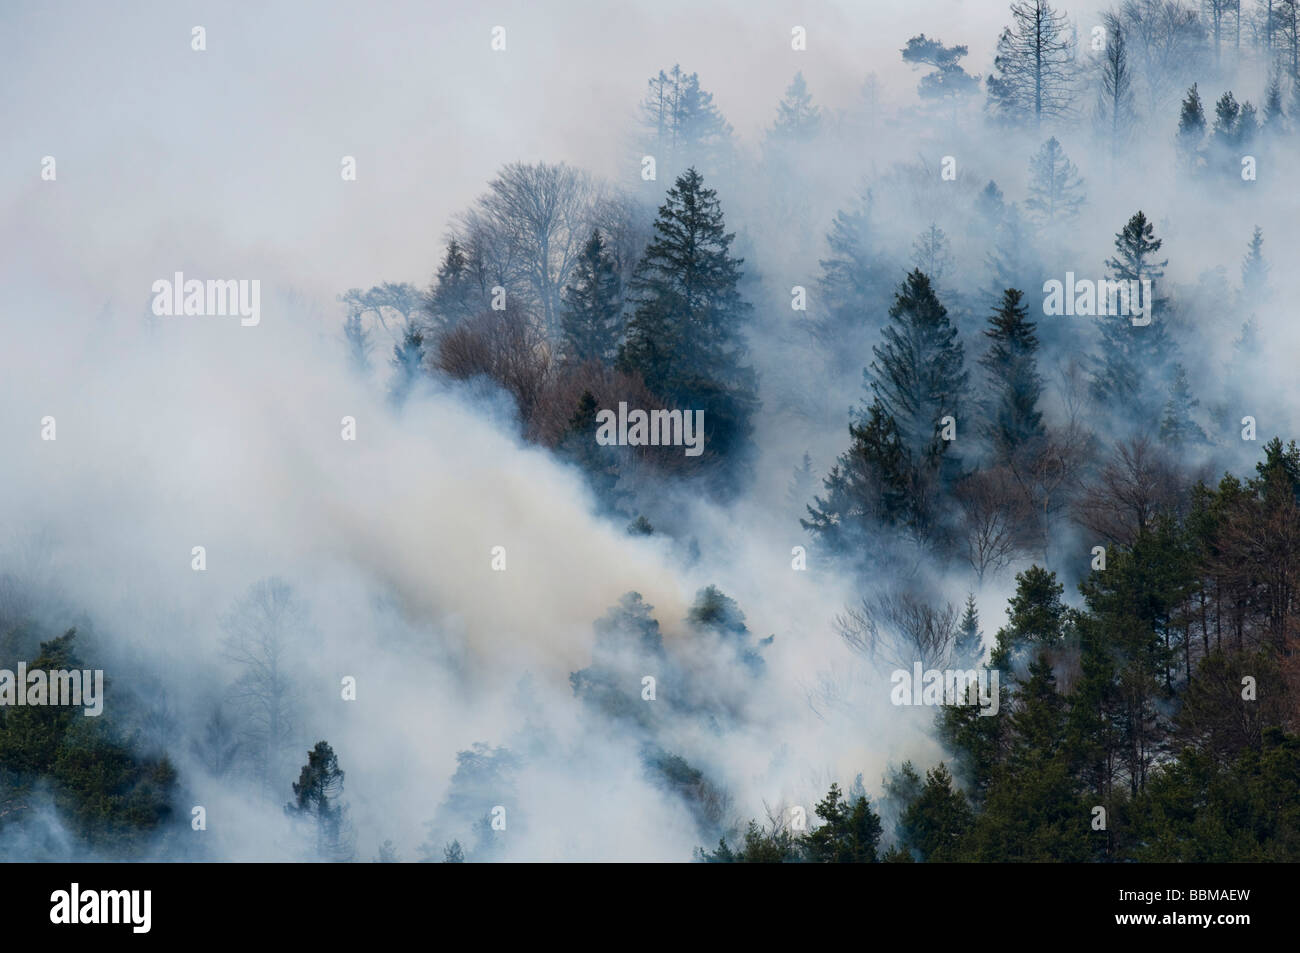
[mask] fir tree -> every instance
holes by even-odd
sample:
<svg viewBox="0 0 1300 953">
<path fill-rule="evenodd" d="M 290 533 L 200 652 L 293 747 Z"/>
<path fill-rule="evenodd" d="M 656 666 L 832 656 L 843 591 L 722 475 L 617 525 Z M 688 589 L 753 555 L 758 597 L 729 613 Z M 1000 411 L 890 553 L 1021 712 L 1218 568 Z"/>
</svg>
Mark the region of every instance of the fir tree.
<svg viewBox="0 0 1300 953">
<path fill-rule="evenodd" d="M 1275 136 L 1284 131 L 1286 116 L 1283 105 L 1280 82 L 1276 74 L 1271 80 L 1265 95 L 1262 126 L 1263 131 L 1270 135 Z"/>
<path fill-rule="evenodd" d="M 1197 86 L 1195 82 L 1189 89 L 1181 105 L 1177 137 L 1178 151 L 1185 168 L 1193 172 L 1199 169 L 1201 160 L 1200 151 L 1205 135 L 1207 123 Z"/>
<path fill-rule="evenodd" d="M 1241 268 L 1242 286 L 1242 304 L 1247 308 L 1253 310 L 1261 305 L 1267 294 L 1267 279 L 1269 268 L 1262 254 L 1262 230 L 1256 225 Z"/>
<path fill-rule="evenodd" d="M 953 647 L 954 665 L 957 669 L 981 665 L 984 653 L 978 613 L 973 592 L 969 593 L 962 618 L 959 623 L 958 633 Z"/>
<path fill-rule="evenodd" d="M 564 356 L 569 362 L 577 363 L 592 360 L 608 363 L 615 357 L 622 304 L 622 289 L 617 267 L 598 230 L 594 229 L 583 247 L 562 295 L 561 325 L 564 341 Z"/>
<path fill-rule="evenodd" d="M 940 436 L 940 419 L 947 415 L 958 417 L 967 379 L 962 346 L 946 310 L 934 292 L 929 276 L 914 269 L 900 286 L 889 312 L 890 322 L 882 332 L 882 343 L 873 347 L 874 359 L 867 374 L 872 395 L 880 402 L 882 412 L 895 422 L 902 446 L 914 466 L 934 465 L 947 448 Z"/>
<path fill-rule="evenodd" d="M 454 236 L 450 241 L 431 288 L 424 296 L 424 309 L 430 320 L 431 326 L 441 334 L 452 330 L 484 309 L 487 303 L 483 295 L 483 290 L 475 279 L 473 265 L 462 244 Z"/>
<path fill-rule="evenodd" d="M 1077 216 L 1085 201 L 1082 179 L 1078 175 L 1077 167 L 1069 160 L 1057 139 L 1053 136 L 1046 141 L 1030 161 L 1030 178 L 1025 206 L 1032 221 L 1040 227 L 1054 227 Z"/>
<path fill-rule="evenodd" d="M 1152 288 L 1150 300 L 1143 302 L 1143 314 L 1150 322 L 1145 325 L 1133 325 L 1131 317 L 1123 315 L 1099 318 L 1100 355 L 1093 363 L 1092 397 L 1103 407 L 1125 407 L 1140 423 L 1154 428 L 1161 404 L 1152 382 L 1161 380 L 1172 357 L 1173 345 L 1167 330 L 1163 302 L 1156 289 L 1168 260 L 1154 260 L 1164 241 L 1155 237 L 1153 226 L 1139 210 L 1130 219 L 1115 239 L 1115 255 L 1106 262 L 1113 278 L 1124 281 L 1150 279 Z"/>
<path fill-rule="evenodd" d="M 878 330 L 878 315 L 883 318 L 883 302 L 888 299 L 891 272 L 872 242 L 872 194 L 868 190 L 850 208 L 837 211 L 826 239 L 829 255 L 819 262 L 822 272 L 819 282 L 823 306 L 822 315 L 813 322 L 813 332 L 835 373 L 857 372 L 861 366 L 856 356 L 865 352 Z"/>
<path fill-rule="evenodd" d="M 813 139 L 819 131 L 821 116 L 821 109 L 814 105 L 803 76 L 800 71 L 795 76 L 778 106 L 776 123 L 769 133 L 769 140 L 788 144 L 805 143 Z"/>
<path fill-rule="evenodd" d="M 1176 362 L 1159 434 L 1161 440 L 1172 447 L 1179 448 L 1189 444 L 1202 444 L 1206 442 L 1206 434 L 1192 417 L 1192 411 L 1201 403 L 1192 397 L 1185 369 L 1182 364 Z"/>
<path fill-rule="evenodd" d="M 729 255 L 734 235 L 727 233 L 715 191 L 705 188 L 700 174 L 692 168 L 678 178 L 659 212 L 655 237 L 646 250 L 631 285 L 636 305 L 618 361 L 621 371 L 640 374 L 649 388 L 672 406 L 704 410 L 705 438 L 719 458 L 742 447 L 749 437 L 751 417 L 757 405 L 756 380 L 752 369 L 743 363 L 745 352 L 744 327 L 752 308 L 738 292 L 742 260 Z"/>
<path fill-rule="evenodd" d="M 873 863 L 877 861 L 877 850 L 882 830 L 880 818 L 872 809 L 868 797 L 862 796 L 849 800 L 843 797 L 837 784 L 833 783 L 826 797 L 815 806 L 815 814 L 825 822 L 807 836 L 807 859 L 815 863 Z"/>
<path fill-rule="evenodd" d="M 1013 287 L 1004 291 L 1001 307 L 989 318 L 989 327 L 983 332 L 990 341 L 989 351 L 979 361 L 987 373 L 990 397 L 986 404 L 987 434 L 997 458 L 1008 463 L 1021 448 L 1041 440 L 1045 434 L 1041 414 L 1037 409 L 1042 390 L 1042 381 L 1037 371 L 1035 358 L 1038 347 L 1034 323 L 1028 320 L 1028 310 L 1022 303 L 1022 293 Z"/>
<path fill-rule="evenodd" d="M 945 764 L 941 764 L 927 772 L 926 781 L 919 795 L 905 811 L 902 820 L 907 846 L 916 850 L 924 861 L 941 862 L 957 860 L 961 857 L 962 841 L 974 822 L 974 814 L 965 796 L 954 786 L 953 779 Z"/>
</svg>

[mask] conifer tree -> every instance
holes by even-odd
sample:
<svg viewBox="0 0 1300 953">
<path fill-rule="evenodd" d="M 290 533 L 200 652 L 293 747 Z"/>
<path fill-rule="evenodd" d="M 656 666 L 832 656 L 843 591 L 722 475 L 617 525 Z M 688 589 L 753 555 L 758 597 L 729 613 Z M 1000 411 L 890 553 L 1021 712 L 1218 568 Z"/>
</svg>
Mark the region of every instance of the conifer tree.
<svg viewBox="0 0 1300 953">
<path fill-rule="evenodd" d="M 751 417 L 757 406 L 756 377 L 744 360 L 746 349 L 744 334 L 751 308 L 738 291 L 742 260 L 731 256 L 730 247 L 735 234 L 727 233 L 715 191 L 705 187 L 701 176 L 693 168 L 678 177 L 658 215 L 654 237 L 639 264 L 631 288 L 636 304 L 617 363 L 622 371 L 640 374 L 651 391 L 679 409 L 703 409 L 706 442 L 720 458 L 741 448 L 749 437 Z"/>
<path fill-rule="evenodd" d="M 608 363 L 615 358 L 622 305 L 622 289 L 617 267 L 598 230 L 594 229 L 583 247 L 562 295 L 561 325 L 564 341 L 565 360 L 576 363 L 592 360 Z"/>
<path fill-rule="evenodd" d="M 340 769 L 337 757 L 328 743 L 321 740 L 308 752 L 308 762 L 302 768 L 299 780 L 292 785 L 295 799 L 285 806 L 287 814 L 310 820 L 314 824 L 317 854 L 325 859 L 339 861 L 351 860 L 353 850 L 347 818 L 348 810 L 340 801 L 343 791 L 345 772 Z"/>
<path fill-rule="evenodd" d="M 1174 346 L 1168 332 L 1163 300 L 1158 295 L 1158 285 L 1168 261 L 1155 258 L 1164 241 L 1154 236 L 1154 227 L 1139 210 L 1115 237 L 1115 256 L 1106 261 L 1112 278 L 1125 281 L 1150 279 L 1151 285 L 1150 300 L 1142 302 L 1144 316 L 1150 323 L 1136 326 L 1128 314 L 1099 317 L 1100 356 L 1093 361 L 1092 396 L 1098 404 L 1132 413 L 1138 426 L 1156 427 L 1162 403 L 1160 393 L 1153 382 L 1161 381 L 1173 356 Z"/>
<path fill-rule="evenodd" d="M 787 144 L 806 143 L 816 136 L 820 126 L 821 109 L 814 105 L 802 73 L 798 71 L 778 106 L 776 123 L 769 133 L 770 140 Z"/>
<path fill-rule="evenodd" d="M 1193 172 L 1199 171 L 1201 161 L 1200 151 L 1205 135 L 1207 123 L 1197 86 L 1195 82 L 1188 90 L 1186 97 L 1182 100 L 1177 137 L 1178 151 L 1185 168 Z"/>
<path fill-rule="evenodd" d="M 1045 142 L 1030 162 L 1030 178 L 1025 207 L 1032 221 L 1041 228 L 1055 227 L 1076 217 L 1086 200 L 1077 168 L 1069 159 L 1058 140 L 1053 136 Z"/>
<path fill-rule="evenodd" d="M 954 665 L 959 668 L 981 665 L 984 653 L 978 613 L 973 593 L 969 593 L 964 612 L 959 624 L 958 633 L 953 647 Z"/>
<path fill-rule="evenodd" d="M 989 350 L 979 361 L 986 371 L 991 398 L 986 403 L 987 435 L 998 460 L 1006 463 L 1022 448 L 1041 440 L 1045 434 L 1041 414 L 1037 409 L 1042 390 L 1042 381 L 1037 371 L 1035 358 L 1038 347 L 1034 323 L 1028 320 L 1028 310 L 1022 303 L 1022 293 L 1012 287 L 1004 291 L 1001 306 L 990 318 L 984 333 L 990 341 Z"/>
<path fill-rule="evenodd" d="M 1170 384 L 1170 390 L 1159 432 L 1160 439 L 1171 447 L 1178 448 L 1188 445 L 1205 444 L 1207 435 L 1191 415 L 1200 402 L 1192 397 L 1185 368 L 1177 362 L 1174 366 L 1174 376 Z"/>
</svg>

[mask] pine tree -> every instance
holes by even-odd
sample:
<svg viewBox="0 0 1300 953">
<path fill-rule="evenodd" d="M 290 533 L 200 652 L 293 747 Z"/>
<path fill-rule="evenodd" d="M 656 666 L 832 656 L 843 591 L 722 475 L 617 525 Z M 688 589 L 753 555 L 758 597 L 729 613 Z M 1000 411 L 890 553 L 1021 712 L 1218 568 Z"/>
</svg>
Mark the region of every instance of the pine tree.
<svg viewBox="0 0 1300 953">
<path fill-rule="evenodd" d="M 1192 410 L 1200 404 L 1199 400 L 1192 398 L 1185 369 L 1181 363 L 1174 363 L 1174 375 L 1170 385 L 1170 390 L 1159 432 L 1160 439 L 1171 447 L 1178 448 L 1191 444 L 1205 444 L 1207 435 L 1192 417 Z"/>
<path fill-rule="evenodd" d="M 308 763 L 302 767 L 299 780 L 293 784 L 294 800 L 285 806 L 286 814 L 310 820 L 315 826 L 316 847 L 318 855 L 325 859 L 340 861 L 351 860 L 353 849 L 347 819 L 347 807 L 339 802 L 343 791 L 345 772 L 340 769 L 337 757 L 328 743 L 321 740 L 308 752 Z"/>
<path fill-rule="evenodd" d="M 720 459 L 744 445 L 750 432 L 750 419 L 758 403 L 754 370 L 742 363 L 745 355 L 744 327 L 752 307 L 738 293 L 741 260 L 729 255 L 734 234 L 727 233 L 715 191 L 704 187 L 702 177 L 693 168 L 678 177 L 657 217 L 655 235 L 639 264 L 631 286 L 636 305 L 617 363 L 622 371 L 640 374 L 651 391 L 678 408 L 704 410 L 705 439 Z"/>
<path fill-rule="evenodd" d="M 1196 83 L 1189 89 L 1182 103 L 1178 127 L 1177 141 L 1179 154 L 1184 165 L 1188 170 L 1194 172 L 1199 170 L 1201 161 L 1200 151 L 1205 135 L 1207 123 Z"/>
<path fill-rule="evenodd" d="M 1044 0 L 1019 0 L 1011 5 L 1012 26 L 1005 29 L 998 40 L 993 73 L 987 79 L 989 109 L 1001 120 L 1010 124 L 1032 124 L 1036 130 L 1044 120 L 1061 119 L 1069 114 L 1073 96 L 1074 47 L 1065 15 L 1055 10 Z"/>
<path fill-rule="evenodd" d="M 990 397 L 985 408 L 987 434 L 999 462 L 1009 462 L 1020 449 L 1041 440 L 1045 434 L 1041 413 L 1036 409 L 1042 393 L 1042 380 L 1036 369 L 1036 354 L 1038 347 L 1034 323 L 1028 320 L 1028 310 L 1022 303 L 1022 293 L 1013 287 L 1004 291 L 1001 306 L 989 319 L 989 327 L 983 332 L 990 340 L 989 350 L 979 361 L 987 373 Z"/>
<path fill-rule="evenodd" d="M 986 229 L 995 227 L 999 224 L 1006 209 L 1003 193 L 994 180 L 989 180 L 976 199 L 976 210 Z"/>
<path fill-rule="evenodd" d="M 1284 131 L 1286 116 L 1283 105 L 1280 82 L 1276 74 L 1271 80 L 1265 95 L 1262 128 L 1267 134 L 1275 136 Z"/>
<path fill-rule="evenodd" d="M 969 593 L 964 612 L 959 624 L 958 633 L 954 644 L 953 655 L 954 667 L 965 668 L 982 664 L 984 652 L 978 614 L 973 593 Z"/>
<path fill-rule="evenodd" d="M 1016 575 L 1017 589 L 1009 601 L 1008 623 L 997 634 L 998 651 L 1003 652 L 1015 646 L 1028 644 L 1055 645 L 1064 641 L 1070 621 L 1070 612 L 1061 599 L 1065 587 L 1058 582 L 1054 572 L 1035 565 Z"/>
<path fill-rule="evenodd" d="M 865 352 L 878 330 L 878 323 L 872 317 L 882 314 L 890 283 L 890 271 L 872 242 L 872 194 L 867 190 L 851 208 L 837 211 L 827 236 L 828 256 L 819 262 L 822 272 L 819 282 L 823 309 L 812 325 L 814 335 L 827 356 L 832 372 L 839 373 L 861 370 L 857 355 Z"/>
<path fill-rule="evenodd" d="M 969 49 L 963 45 L 948 47 L 936 39 L 927 38 L 923 33 L 909 38 L 907 45 L 901 52 L 904 62 L 916 65 L 929 65 L 935 69 L 923 76 L 918 86 L 918 94 L 924 100 L 937 101 L 950 100 L 955 112 L 958 102 L 979 89 L 979 77 L 969 74 L 960 66 L 959 61 L 967 55 Z"/>
<path fill-rule="evenodd" d="M 807 143 L 818 134 L 821 118 L 821 109 L 814 105 L 803 76 L 800 71 L 795 76 L 778 106 L 776 123 L 769 133 L 769 140 L 787 144 Z"/>
<path fill-rule="evenodd" d="M 1082 179 L 1078 175 L 1077 167 L 1069 160 L 1057 139 L 1053 136 L 1046 141 L 1030 162 L 1030 178 L 1025 206 L 1032 221 L 1040 227 L 1049 228 L 1074 219 L 1085 202 Z"/>
<path fill-rule="evenodd" d="M 1157 282 L 1163 275 L 1167 260 L 1156 261 L 1155 256 L 1164 242 L 1154 236 L 1153 226 L 1140 210 L 1130 218 L 1115 240 L 1116 255 L 1106 261 L 1112 278 L 1125 281 L 1150 279 L 1152 288 L 1150 299 L 1143 303 L 1144 314 L 1150 323 L 1136 326 L 1126 314 L 1099 318 L 1100 357 L 1093 361 L 1094 369 L 1091 391 L 1093 398 L 1102 406 L 1125 409 L 1134 415 L 1137 422 L 1154 428 L 1161 404 L 1152 382 L 1161 380 L 1173 356 L 1173 343 L 1167 331 L 1163 300 L 1157 295 Z"/>
<path fill-rule="evenodd" d="M 583 247 L 562 295 L 561 325 L 564 341 L 564 358 L 575 364 L 591 360 L 609 363 L 615 358 L 622 305 L 622 289 L 617 267 L 598 230 L 594 229 Z"/>
<path fill-rule="evenodd" d="M 1241 268 L 1242 284 L 1242 304 L 1247 308 L 1252 310 L 1260 306 L 1267 295 L 1267 279 L 1269 267 L 1262 254 L 1262 230 L 1257 226 L 1253 230 L 1252 238 Z"/>
</svg>

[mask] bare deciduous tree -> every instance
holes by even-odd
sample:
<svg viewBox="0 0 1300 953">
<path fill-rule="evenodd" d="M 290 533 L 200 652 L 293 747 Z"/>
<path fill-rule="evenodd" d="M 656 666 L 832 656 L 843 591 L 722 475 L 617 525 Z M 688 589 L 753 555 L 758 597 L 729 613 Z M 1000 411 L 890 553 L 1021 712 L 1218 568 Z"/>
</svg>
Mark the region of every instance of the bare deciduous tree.
<svg viewBox="0 0 1300 953">
<path fill-rule="evenodd" d="M 856 651 L 870 659 L 897 668 L 909 668 L 918 660 L 926 668 L 943 667 L 950 655 L 958 630 L 958 612 L 950 603 L 936 609 L 913 593 L 904 591 L 864 597 L 859 606 L 849 608 L 835 618 L 834 623 L 846 643 Z"/>
<path fill-rule="evenodd" d="M 982 584 L 987 573 L 1000 574 L 1025 547 L 1029 536 L 1025 529 L 1033 523 L 1035 515 L 1026 496 L 1009 470 L 999 468 L 974 472 L 954 489 L 962 516 L 962 530 L 966 546 L 966 558 Z"/>
<path fill-rule="evenodd" d="M 517 162 L 505 166 L 461 222 L 466 241 L 504 286 L 529 293 L 546 334 L 553 338 L 559 333 L 560 295 L 593 224 L 594 212 L 601 191 L 588 174 L 565 164 L 528 164 Z"/>
<path fill-rule="evenodd" d="M 295 717 L 298 704 L 293 665 L 293 644 L 301 639 L 307 629 L 306 610 L 287 583 L 275 577 L 259 580 L 220 622 L 227 636 L 221 645 L 224 656 L 240 668 L 228 694 L 238 718 L 245 753 L 268 795 L 278 781 L 277 773 L 285 764 L 286 755 L 295 747 Z"/>
<path fill-rule="evenodd" d="M 1118 445 L 1110 460 L 1105 464 L 1097 480 L 1080 497 L 1074 513 L 1075 521 L 1102 541 L 1115 544 L 1129 544 L 1143 531 L 1151 527 L 1160 512 L 1180 508 L 1184 495 L 1176 469 L 1161 450 L 1146 437 L 1135 437 Z"/>
</svg>

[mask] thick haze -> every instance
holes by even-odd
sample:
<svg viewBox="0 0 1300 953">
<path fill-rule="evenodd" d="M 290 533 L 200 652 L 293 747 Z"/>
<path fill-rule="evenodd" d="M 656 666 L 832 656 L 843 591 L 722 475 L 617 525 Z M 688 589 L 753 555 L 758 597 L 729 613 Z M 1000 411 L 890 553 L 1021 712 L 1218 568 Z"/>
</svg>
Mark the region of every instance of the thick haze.
<svg viewBox="0 0 1300 953">
<path fill-rule="evenodd" d="M 513 781 L 525 822 L 508 858 L 687 860 L 700 837 L 685 806 L 646 782 L 635 744 L 583 717 L 567 675 L 591 662 L 592 624 L 629 589 L 642 593 L 674 646 L 697 590 L 713 583 L 738 602 L 755 637 L 774 635 L 761 688 L 730 679 L 719 649 L 682 647 L 737 719 L 719 732 L 669 718 L 658 738 L 728 790 L 735 818 L 763 817 L 767 806 L 815 803 L 830 781 L 862 780 L 874 795 L 889 764 L 938 760 L 929 712 L 891 708 L 886 680 L 846 649 L 831 620 L 861 594 L 810 556 L 810 573 L 791 572 L 791 546 L 810 544 L 784 491 L 805 449 L 821 476 L 847 444 L 847 408 L 860 397 L 860 376 L 828 381 L 806 351 L 790 347 L 789 286 L 815 286 L 831 213 L 894 163 L 957 156 L 961 199 L 876 186 L 887 241 L 905 262 L 914 236 L 995 177 L 1009 201 L 1022 201 L 1028 160 L 1043 138 L 989 131 L 975 106 L 953 132 L 924 118 L 901 47 L 917 32 L 970 46 L 965 68 L 987 75 L 1007 4 L 948 0 L 896 3 L 262 4 L 255 10 L 203 4 L 7 3 L 0 13 L 0 71 L 6 146 L 0 154 L 0 280 L 5 288 L 0 373 L 0 565 L 41 601 L 36 616 L 57 630 L 89 619 L 111 677 L 141 693 L 166 685 L 183 791 L 210 814 L 202 856 L 247 859 L 294 857 L 280 809 L 308 745 L 328 738 L 345 768 L 361 860 L 391 837 L 409 861 L 441 808 L 460 751 L 477 742 L 534 750 Z M 647 78 L 675 63 L 698 74 L 746 150 L 755 151 L 793 74 L 801 70 L 817 105 L 850 111 L 869 73 L 880 81 L 881 124 L 853 148 L 822 156 L 814 184 L 771 184 L 808 208 L 811 245 L 782 230 L 744 181 L 718 184 L 758 311 L 753 349 L 763 400 L 755 483 L 727 507 L 667 493 L 653 521 L 678 537 L 629 538 L 622 522 L 601 519 L 580 474 L 518 438 L 507 400 L 476 404 L 461 390 L 430 387 L 396 414 L 384 400 L 383 383 L 347 374 L 337 294 L 390 281 L 426 286 L 443 253 L 447 227 L 506 162 L 569 162 L 627 189 L 641 186 L 633 133 Z M 1186 201 L 1172 171 L 1176 99 L 1117 164 L 1085 123 L 1058 133 L 1088 185 L 1089 207 L 1050 270 L 1100 276 L 1114 234 L 1139 207 L 1155 221 L 1181 301 L 1206 270 L 1222 266 L 1232 287 L 1253 226 L 1263 227 L 1276 301 L 1295 301 L 1296 277 L 1280 264 L 1297 237 L 1296 192 L 1267 169 L 1249 194 Z M 237 785 L 207 779 L 180 739 L 200 724 L 233 675 L 220 653 L 220 619 L 253 583 L 269 575 L 287 579 L 307 607 L 311 631 L 295 649 L 303 700 L 301 744 L 275 798 L 260 806 Z M 179 271 L 196 278 L 260 278 L 261 324 L 244 329 L 235 318 L 153 318 L 150 285 Z M 1295 323 L 1269 310 L 1258 316 L 1270 343 L 1254 383 L 1269 401 L 1229 412 L 1259 416 L 1261 439 L 1292 432 L 1282 409 L 1297 406 Z M 1224 319 L 1185 357 L 1195 387 L 1214 388 L 1241 321 Z M 984 248 L 950 223 L 957 287 L 983 321 Z M 986 641 L 997 629 L 1011 585 L 1008 573 L 978 592 Z M 1085 36 L 1100 4 L 1064 4 Z M 959 603 L 973 583 L 966 577 L 938 580 L 943 596 Z M 1238 96 L 1259 102 L 1263 81 L 1247 73 Z M 468 834 L 454 819 L 437 828 L 438 843 Z M 338 700 L 344 675 L 358 678 L 358 701 Z M 808 29 L 808 52 L 790 51 L 792 26 Z M 357 418 L 357 442 L 339 440 L 341 417 Z M 190 571 L 191 547 L 206 546 L 207 572 Z M 339 179 L 342 156 L 357 158 L 357 182 Z M 506 546 L 508 571 L 492 572 L 489 551 Z M 507 28 L 507 51 L 489 51 L 494 25 Z M 58 441 L 39 440 L 44 416 L 57 418 Z M 206 27 L 206 52 L 190 50 L 193 25 Z M 382 336 L 374 359 L 384 372 L 393 341 Z M 41 181 L 40 161 L 55 156 L 57 181 Z M 1207 110 L 1228 81 L 1202 84 Z"/>
</svg>

